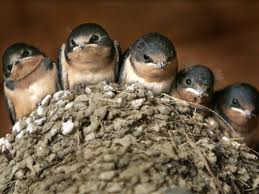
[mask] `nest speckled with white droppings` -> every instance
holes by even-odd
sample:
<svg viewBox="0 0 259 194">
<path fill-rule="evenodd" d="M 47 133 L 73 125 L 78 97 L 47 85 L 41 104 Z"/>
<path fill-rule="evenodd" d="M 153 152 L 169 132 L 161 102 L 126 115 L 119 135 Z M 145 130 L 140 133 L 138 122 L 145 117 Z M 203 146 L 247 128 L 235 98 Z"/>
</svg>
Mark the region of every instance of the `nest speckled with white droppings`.
<svg viewBox="0 0 259 194">
<path fill-rule="evenodd" d="M 193 108 L 186 102 L 176 100 L 164 95 L 155 98 L 151 92 L 139 87 L 129 86 L 122 88 L 115 84 L 101 83 L 95 86 L 88 87 L 84 94 L 74 94 L 69 91 L 60 91 L 51 96 L 46 96 L 35 111 L 28 117 L 17 122 L 13 128 L 13 133 L 0 140 L 2 154 L 0 154 L 0 192 L 5 194 L 18 193 L 39 194 L 44 193 L 53 194 L 60 193 L 64 194 L 83 193 L 162 194 L 169 188 L 178 185 L 197 193 L 207 194 L 224 193 L 246 193 L 259 194 L 259 161 L 257 156 L 246 146 L 224 137 L 223 133 L 217 127 L 213 127 Z"/>
</svg>

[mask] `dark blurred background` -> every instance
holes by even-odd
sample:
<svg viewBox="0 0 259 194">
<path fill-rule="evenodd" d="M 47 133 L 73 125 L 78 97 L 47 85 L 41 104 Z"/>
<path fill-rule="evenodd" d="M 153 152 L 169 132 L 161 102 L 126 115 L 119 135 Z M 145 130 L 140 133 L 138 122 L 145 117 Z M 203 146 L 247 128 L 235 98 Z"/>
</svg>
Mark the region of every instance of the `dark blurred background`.
<svg viewBox="0 0 259 194">
<path fill-rule="evenodd" d="M 7 2 L 1 1 L 0 8 L 0 49 L 1 55 L 6 47 L 15 42 L 20 41 L 31 43 L 42 50 L 53 59 L 56 59 L 57 50 L 64 41 L 72 29 L 81 23 L 88 22 L 95 22 L 104 26 L 108 31 L 112 38 L 120 42 L 122 49 L 124 49 L 133 41 L 142 34 L 153 31 L 157 31 L 166 35 L 171 38 L 175 45 L 178 53 L 180 68 L 187 64 L 199 63 L 207 65 L 213 69 L 218 77 L 218 81 L 216 87 L 220 88 L 233 82 L 244 81 L 253 84 L 259 89 L 259 3 L 252 1 L 236 1 L 218 2 L 208 1 L 201 3 L 197 3 L 194 1 L 176 1 L 172 2 L 164 0 L 156 1 L 125 0 L 123 1 L 116 0 L 104 1 L 97 0 L 93 1 L 87 1 L 83 0 L 75 1 L 59 0 L 61 1 L 41 0 L 12 0 Z M 0 100 L 0 135 L 2 135 L 10 130 L 10 123 L 4 105 L 2 76 L 1 75 Z"/>
</svg>

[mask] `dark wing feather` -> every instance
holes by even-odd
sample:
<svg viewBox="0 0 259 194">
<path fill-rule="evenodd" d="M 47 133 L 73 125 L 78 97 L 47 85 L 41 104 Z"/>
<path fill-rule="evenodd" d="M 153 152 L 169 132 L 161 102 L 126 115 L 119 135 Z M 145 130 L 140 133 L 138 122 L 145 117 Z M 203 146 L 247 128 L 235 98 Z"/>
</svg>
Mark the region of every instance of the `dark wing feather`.
<svg viewBox="0 0 259 194">
<path fill-rule="evenodd" d="M 9 117 L 11 121 L 12 125 L 14 125 L 16 121 L 16 117 L 14 107 L 13 105 L 6 95 L 4 95 L 4 98 L 6 109 L 8 112 Z"/>
<path fill-rule="evenodd" d="M 211 100 L 211 104 L 209 108 L 210 108 L 216 111 L 220 111 L 218 109 L 218 101 L 220 96 L 222 92 L 222 90 L 218 90 L 220 91 L 215 91 L 213 95 Z"/>
<path fill-rule="evenodd" d="M 117 82 L 119 77 L 119 72 L 121 60 L 121 49 L 119 43 L 116 41 L 114 41 L 115 55 L 116 64 L 115 77 L 115 82 Z"/>
<path fill-rule="evenodd" d="M 64 90 L 64 82 L 62 72 L 62 66 L 61 61 L 62 49 L 61 47 L 58 51 L 58 57 L 57 61 L 58 61 L 57 65 L 58 73 L 58 80 L 59 90 Z"/>
<path fill-rule="evenodd" d="M 125 65 L 125 60 L 126 60 L 130 53 L 130 48 L 129 48 L 122 54 L 119 66 L 119 71 L 118 75 L 119 73 L 118 79 L 119 84 L 122 80 L 122 75 L 124 71 Z"/>
<path fill-rule="evenodd" d="M 63 86 L 61 81 L 61 77 L 60 73 L 61 75 L 60 71 L 61 72 L 60 68 L 61 68 L 59 64 L 54 62 L 53 61 L 53 65 L 56 66 L 57 70 L 57 76 L 56 74 L 57 78 L 57 81 L 56 86 L 57 84 L 57 88 L 58 92 L 59 90 L 63 90 Z"/>
</svg>

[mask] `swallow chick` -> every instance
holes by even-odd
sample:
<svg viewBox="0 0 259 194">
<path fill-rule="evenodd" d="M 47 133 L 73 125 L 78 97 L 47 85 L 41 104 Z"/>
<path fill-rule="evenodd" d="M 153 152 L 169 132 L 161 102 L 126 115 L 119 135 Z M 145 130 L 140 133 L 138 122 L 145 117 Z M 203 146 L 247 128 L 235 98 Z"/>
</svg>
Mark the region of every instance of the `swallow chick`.
<svg viewBox="0 0 259 194">
<path fill-rule="evenodd" d="M 214 88 L 214 75 L 212 71 L 207 67 L 202 65 L 195 65 L 184 68 L 177 73 L 175 82 L 174 83 L 171 91 L 171 95 L 174 97 L 182 99 L 191 102 L 200 104 L 206 106 L 208 106 L 211 100 L 213 94 Z"/>
<path fill-rule="evenodd" d="M 236 130 L 238 134 L 244 137 L 244 139 L 248 146 L 254 147 L 259 145 L 259 129 L 258 125 L 259 105 L 259 93 L 257 89 L 251 85 L 246 83 L 236 83 L 225 88 L 215 93 L 215 98 L 213 104 L 213 109 L 218 113 Z"/>
<path fill-rule="evenodd" d="M 6 49 L 2 56 L 3 67 L 4 87 L 4 91 L 10 118 L 13 123 L 20 118 L 28 115 L 46 95 L 56 92 L 60 86 L 60 82 L 59 82 L 57 65 L 48 58 L 38 49 L 30 45 L 23 43 L 15 43 Z"/>
<path fill-rule="evenodd" d="M 65 44 L 63 44 L 60 50 L 59 55 L 59 63 L 61 71 L 61 78 L 62 84 L 64 89 L 68 90 L 69 89 L 78 91 L 84 90 L 85 86 L 95 84 L 102 81 L 114 82 L 118 73 L 118 66 L 120 54 L 119 53 L 119 47 L 117 42 L 112 40 L 109 35 L 104 28 L 97 24 L 91 23 L 86 23 L 80 25 L 73 30 L 70 34 Z"/>
<path fill-rule="evenodd" d="M 124 54 L 124 57 L 120 72 L 119 79 L 120 84 L 128 84 L 139 83 L 148 89 L 152 90 L 155 94 L 159 94 L 163 92 L 169 93 L 177 71 L 178 63 L 175 48 L 172 42 L 166 37 L 158 33 L 149 33 L 141 37 L 131 46 L 128 49 Z"/>
</svg>

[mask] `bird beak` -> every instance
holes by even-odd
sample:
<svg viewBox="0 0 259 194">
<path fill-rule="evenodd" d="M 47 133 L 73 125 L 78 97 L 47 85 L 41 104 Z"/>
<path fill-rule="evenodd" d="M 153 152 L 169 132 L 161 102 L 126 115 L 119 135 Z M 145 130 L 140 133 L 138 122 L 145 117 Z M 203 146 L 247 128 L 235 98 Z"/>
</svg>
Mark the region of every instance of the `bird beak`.
<svg viewBox="0 0 259 194">
<path fill-rule="evenodd" d="M 13 65 L 16 65 L 20 63 L 20 62 L 19 58 L 18 60 L 14 61 Z"/>
<path fill-rule="evenodd" d="M 186 92 L 187 91 L 194 94 L 198 96 L 202 96 L 204 92 L 203 90 L 199 89 L 190 88 L 186 88 Z"/>
<path fill-rule="evenodd" d="M 232 106 L 232 110 L 237 111 L 235 112 L 239 112 L 249 118 L 252 118 L 256 116 L 255 114 L 248 110 L 243 110 L 239 108 L 233 107 Z"/>
<path fill-rule="evenodd" d="M 83 44 L 80 44 L 77 46 L 73 48 L 73 53 L 75 51 L 79 51 L 85 48 L 86 47 L 86 43 L 81 43 Z"/>
<path fill-rule="evenodd" d="M 79 45 L 79 48 L 82 49 L 84 48 L 86 44 L 84 43 L 83 43 Z"/>
<path fill-rule="evenodd" d="M 161 70 L 163 70 L 166 65 L 166 64 L 167 63 L 163 62 L 158 64 Z"/>
</svg>

